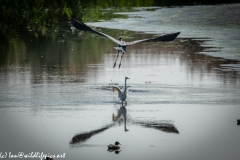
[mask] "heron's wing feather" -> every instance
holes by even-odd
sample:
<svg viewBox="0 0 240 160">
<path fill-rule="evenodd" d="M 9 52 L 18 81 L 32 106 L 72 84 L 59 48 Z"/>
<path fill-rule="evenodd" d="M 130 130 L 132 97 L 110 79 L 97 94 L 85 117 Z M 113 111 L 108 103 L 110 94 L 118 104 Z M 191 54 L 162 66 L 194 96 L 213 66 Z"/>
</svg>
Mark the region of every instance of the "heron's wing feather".
<svg viewBox="0 0 240 160">
<path fill-rule="evenodd" d="M 175 33 L 167 34 L 159 36 L 159 37 L 147 39 L 138 40 L 130 42 L 126 42 L 126 45 L 132 45 L 137 43 L 146 42 L 151 42 L 166 41 L 171 41 L 175 40 L 175 39 L 180 33 L 181 32 L 177 32 Z"/>
<path fill-rule="evenodd" d="M 113 92 L 116 91 L 118 91 L 118 97 L 120 97 L 122 92 L 120 88 L 118 87 L 113 87 Z"/>
<path fill-rule="evenodd" d="M 94 33 L 107 38 L 118 44 L 122 46 L 125 46 L 126 44 L 126 42 L 122 41 L 120 41 L 108 35 L 98 31 L 93 30 Z"/>
<path fill-rule="evenodd" d="M 120 45 L 123 45 L 127 42 L 121 41 L 120 41 L 108 35 L 98 31 L 94 30 L 85 24 L 77 20 L 73 19 L 71 19 L 70 22 L 72 23 L 74 27 L 80 30 L 86 31 L 97 34 L 99 35 L 107 38 Z"/>
</svg>

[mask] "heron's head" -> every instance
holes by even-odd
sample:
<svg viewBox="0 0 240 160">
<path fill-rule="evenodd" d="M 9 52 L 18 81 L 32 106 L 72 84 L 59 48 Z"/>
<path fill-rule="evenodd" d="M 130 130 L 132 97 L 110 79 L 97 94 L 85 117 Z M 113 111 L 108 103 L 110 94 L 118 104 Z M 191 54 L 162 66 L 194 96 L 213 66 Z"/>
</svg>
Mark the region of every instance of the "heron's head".
<svg viewBox="0 0 240 160">
<path fill-rule="evenodd" d="M 131 78 L 125 77 L 126 80 L 129 79 Z"/>
<path fill-rule="evenodd" d="M 117 141 L 116 140 L 115 145 L 119 145 L 121 144 Z"/>
<path fill-rule="evenodd" d="M 122 37 L 121 38 L 120 36 L 119 41 L 122 41 Z"/>
</svg>

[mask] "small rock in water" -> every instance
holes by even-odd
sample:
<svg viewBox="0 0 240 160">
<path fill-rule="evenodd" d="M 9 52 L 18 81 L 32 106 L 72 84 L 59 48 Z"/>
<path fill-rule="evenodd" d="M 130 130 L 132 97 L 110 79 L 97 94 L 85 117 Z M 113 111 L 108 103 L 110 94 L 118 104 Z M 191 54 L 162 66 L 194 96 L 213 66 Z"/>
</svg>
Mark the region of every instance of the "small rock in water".
<svg viewBox="0 0 240 160">
<path fill-rule="evenodd" d="M 237 125 L 240 125 L 240 119 L 237 120 Z"/>
</svg>

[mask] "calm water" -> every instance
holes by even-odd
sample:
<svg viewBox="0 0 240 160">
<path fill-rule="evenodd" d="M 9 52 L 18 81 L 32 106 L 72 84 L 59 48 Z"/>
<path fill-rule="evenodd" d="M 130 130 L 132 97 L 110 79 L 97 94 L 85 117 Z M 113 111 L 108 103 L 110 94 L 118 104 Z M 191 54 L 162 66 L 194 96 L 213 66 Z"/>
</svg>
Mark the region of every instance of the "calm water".
<svg viewBox="0 0 240 160">
<path fill-rule="evenodd" d="M 207 37 L 193 37 L 201 40 L 194 40 L 182 33 L 180 37 L 173 42 L 167 43 L 147 43 L 128 47 L 128 51 L 123 58 L 121 69 L 112 68 L 116 55 L 115 44 L 106 39 L 86 33 L 71 32 L 70 27 L 63 32 L 64 37 L 55 41 L 45 38 L 36 40 L 29 36 L 14 39 L 1 44 L 1 55 L 0 82 L 0 154 L 9 156 L 10 152 L 15 155 L 22 151 L 26 154 L 33 152 L 42 152 L 46 154 L 65 154 L 65 159 L 159 159 L 210 159 L 239 159 L 240 142 L 239 138 L 240 128 L 236 124 L 236 120 L 240 118 L 240 76 L 238 67 L 240 63 L 237 58 L 229 60 L 219 57 L 218 58 L 202 54 L 210 49 L 204 46 Z M 129 131 L 125 132 L 124 122 L 112 122 L 112 113 L 116 114 L 121 104 L 116 93 L 109 88 L 109 84 L 116 83 L 123 85 L 125 75 L 130 78 L 127 82 L 130 86 L 127 101 L 127 120 L 126 127 Z M 99 28 L 97 29 L 112 35 L 123 35 L 128 41 L 153 36 L 140 32 L 124 31 Z M 116 141 L 122 142 L 120 154 L 107 152 L 107 145 Z M 84 141 L 71 143 L 73 138 L 87 132 L 90 137 Z M 114 26 L 115 22 L 108 22 Z M 147 11 L 151 14 L 155 11 Z M 102 25 L 102 21 L 96 24 Z M 213 45 L 213 49 L 218 47 Z"/>
</svg>

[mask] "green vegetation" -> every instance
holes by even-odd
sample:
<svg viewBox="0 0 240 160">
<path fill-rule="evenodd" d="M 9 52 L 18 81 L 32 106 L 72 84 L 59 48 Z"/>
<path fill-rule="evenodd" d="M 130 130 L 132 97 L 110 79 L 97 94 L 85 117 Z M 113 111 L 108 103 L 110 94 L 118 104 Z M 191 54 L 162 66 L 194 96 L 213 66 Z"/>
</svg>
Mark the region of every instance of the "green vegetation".
<svg viewBox="0 0 240 160">
<path fill-rule="evenodd" d="M 25 34 L 29 32 L 37 38 L 40 36 L 45 36 L 56 37 L 60 26 L 62 27 L 67 24 L 69 19 L 74 18 L 87 22 L 101 20 L 107 20 L 120 16 L 112 14 L 117 11 L 122 11 L 129 10 L 133 7 L 158 6 L 168 6 L 191 5 L 207 4 L 230 3 L 235 3 L 240 2 L 240 0 L 210 0 L 212 1 L 204 0 L 70 0 L 72 1 L 64 0 L 8 0 L 0 0 L 0 15 L 1 19 L 0 24 L 0 36 L 1 40 L 8 40 L 12 38 L 20 32 Z M 111 8 L 111 10 L 106 12 L 107 8 Z"/>
<path fill-rule="evenodd" d="M 63 75 L 72 75 L 77 77 L 83 73 L 87 73 L 84 70 L 86 69 L 88 64 L 97 64 L 105 53 L 108 52 L 108 48 L 112 48 L 112 42 L 104 38 L 88 33 L 84 33 L 76 32 L 72 34 L 71 26 L 68 20 L 74 18 L 86 22 L 90 22 L 104 20 L 108 20 L 119 17 L 124 18 L 124 15 L 114 14 L 115 12 L 130 11 L 134 11 L 133 7 L 156 6 L 165 6 L 190 5 L 199 4 L 199 1 L 155 0 L 120 0 L 116 1 L 110 0 L 71 0 L 73 1 L 61 0 L 56 1 L 52 0 L 45 1 L 41 0 L 0 0 L 0 15 L 1 19 L 0 24 L 0 69 L 4 72 L 12 71 L 14 67 L 23 71 L 30 69 L 34 79 L 40 79 L 37 77 L 46 75 L 45 73 L 61 75 L 60 79 L 65 77 Z M 127 35 L 131 37 L 132 32 L 105 29 L 110 35 Z M 105 32 L 104 28 L 99 28 L 100 31 Z M 123 37 L 126 39 L 129 37 Z"/>
</svg>

